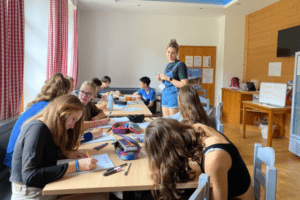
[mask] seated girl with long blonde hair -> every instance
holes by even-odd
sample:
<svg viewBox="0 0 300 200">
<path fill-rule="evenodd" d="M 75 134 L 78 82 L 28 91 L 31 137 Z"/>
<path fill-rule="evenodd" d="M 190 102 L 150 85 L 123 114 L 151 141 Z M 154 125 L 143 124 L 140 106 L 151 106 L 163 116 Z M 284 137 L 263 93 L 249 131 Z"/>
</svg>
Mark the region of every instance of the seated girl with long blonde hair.
<svg viewBox="0 0 300 200">
<path fill-rule="evenodd" d="M 75 155 L 80 144 L 79 139 L 83 132 L 84 125 L 83 122 L 83 106 L 79 99 L 72 95 L 65 95 L 55 99 L 52 103 L 47 106 L 43 111 L 26 121 L 17 140 L 12 163 L 12 171 L 10 179 L 12 183 L 12 200 L 25 199 L 55 199 L 55 197 L 42 197 L 42 190 L 45 185 L 61 178 L 64 176 L 77 171 L 87 171 L 93 169 L 97 166 L 97 160 L 93 158 L 85 158 L 63 164 L 57 165 L 57 160 L 62 157 L 73 158 L 66 152 L 74 152 L 70 155 Z"/>
<path fill-rule="evenodd" d="M 100 126 L 107 125 L 110 121 L 110 119 L 102 119 L 106 117 L 102 109 L 99 109 L 91 100 L 93 96 L 96 92 L 96 86 L 93 82 L 87 81 L 86 81 L 80 86 L 78 97 L 82 103 L 84 107 L 84 129 L 88 129 L 93 128 Z M 103 130 L 102 128 L 97 128 L 93 130 L 92 130 L 84 135 L 85 142 L 86 141 L 98 138 L 102 136 Z"/>
</svg>

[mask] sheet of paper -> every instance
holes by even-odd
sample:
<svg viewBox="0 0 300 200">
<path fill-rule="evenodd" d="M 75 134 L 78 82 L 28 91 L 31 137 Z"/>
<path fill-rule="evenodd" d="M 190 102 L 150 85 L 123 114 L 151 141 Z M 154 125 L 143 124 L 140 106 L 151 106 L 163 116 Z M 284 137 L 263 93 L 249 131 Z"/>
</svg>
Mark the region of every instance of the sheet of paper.
<svg viewBox="0 0 300 200">
<path fill-rule="evenodd" d="M 120 109 L 120 110 L 127 107 L 127 105 L 118 105 L 114 104 L 113 107 L 113 109 Z"/>
<path fill-rule="evenodd" d="M 201 67 L 201 58 L 203 57 L 199 56 L 194 56 L 194 67 Z"/>
<path fill-rule="evenodd" d="M 186 56 L 185 59 L 185 63 L 187 67 L 193 67 L 193 56 Z"/>
<path fill-rule="evenodd" d="M 298 56 L 298 64 L 297 68 L 298 66 L 297 71 L 297 75 L 300 75 L 300 56 Z"/>
<path fill-rule="evenodd" d="M 130 112 L 133 111 L 144 110 L 141 108 L 132 107 L 130 108 L 121 109 L 124 111 Z"/>
<path fill-rule="evenodd" d="M 115 138 L 111 135 L 107 135 L 107 133 L 103 132 L 103 133 L 102 137 L 101 137 L 97 139 L 92 140 L 84 143 L 82 144 L 90 144 L 100 142 L 107 141 L 111 141 Z"/>
<path fill-rule="evenodd" d="M 202 83 L 213 83 L 213 68 L 203 68 L 203 76 Z"/>
<path fill-rule="evenodd" d="M 160 83 L 158 87 L 161 91 L 163 91 L 165 87 L 165 84 L 164 83 Z"/>
<path fill-rule="evenodd" d="M 271 62 L 270 61 L 269 66 L 268 76 L 279 76 L 279 77 L 281 76 L 281 72 L 282 62 Z"/>
<path fill-rule="evenodd" d="M 151 122 L 142 122 L 144 123 L 139 123 L 139 126 L 142 128 L 146 129 L 147 127 Z"/>
<path fill-rule="evenodd" d="M 86 173 L 90 172 L 94 172 L 103 170 L 114 167 L 114 165 L 108 155 L 109 154 L 102 154 L 98 155 L 90 156 L 98 160 L 97 167 L 95 169 L 88 171 L 81 171 L 72 173 L 66 176 L 68 176 L 73 175 Z M 66 163 L 74 161 L 76 159 L 62 159 L 64 160 L 59 160 L 57 161 L 57 165 Z"/>
<path fill-rule="evenodd" d="M 211 67 L 211 56 L 203 56 L 203 67 Z"/>
<path fill-rule="evenodd" d="M 129 118 L 127 117 L 122 117 L 116 118 L 116 117 L 112 119 L 116 122 L 128 122 L 129 120 Z"/>
<path fill-rule="evenodd" d="M 100 126 L 96 128 L 111 128 L 113 124 L 112 120 L 111 122 L 108 123 L 108 125 Z"/>
<path fill-rule="evenodd" d="M 128 105 L 132 105 L 139 104 L 139 102 L 135 101 L 128 101 L 127 103 Z"/>
</svg>

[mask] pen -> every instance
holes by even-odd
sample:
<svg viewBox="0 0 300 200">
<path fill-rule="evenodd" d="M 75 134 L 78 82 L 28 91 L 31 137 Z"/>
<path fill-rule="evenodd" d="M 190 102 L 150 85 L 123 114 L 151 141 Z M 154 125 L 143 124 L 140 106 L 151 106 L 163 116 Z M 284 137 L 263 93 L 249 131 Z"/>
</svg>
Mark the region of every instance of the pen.
<svg viewBox="0 0 300 200">
<path fill-rule="evenodd" d="M 85 152 L 89 159 L 90 158 L 91 158 L 87 150 L 85 150 Z"/>
<path fill-rule="evenodd" d="M 123 164 L 119 166 L 115 167 L 113 167 L 106 170 L 109 171 L 119 167 L 123 167 L 127 165 L 127 163 Z"/>
<path fill-rule="evenodd" d="M 111 131 L 112 130 L 112 126 L 111 128 L 109 128 L 107 132 Z"/>
<path fill-rule="evenodd" d="M 104 143 L 104 144 L 94 147 L 95 150 L 98 150 L 107 145 L 109 143 Z"/>
<path fill-rule="evenodd" d="M 127 176 L 129 168 L 131 164 L 132 163 L 129 163 L 125 172 L 124 175 Z"/>
<path fill-rule="evenodd" d="M 108 114 L 107 118 L 109 118 L 109 117 L 112 112 L 112 111 Z"/>
<path fill-rule="evenodd" d="M 152 120 L 155 120 L 151 117 L 148 117 Z"/>
<path fill-rule="evenodd" d="M 104 173 L 103 172 L 103 176 L 107 176 L 115 173 L 121 171 L 121 168 L 116 169 L 118 170 L 114 170 L 108 171 Z"/>
</svg>

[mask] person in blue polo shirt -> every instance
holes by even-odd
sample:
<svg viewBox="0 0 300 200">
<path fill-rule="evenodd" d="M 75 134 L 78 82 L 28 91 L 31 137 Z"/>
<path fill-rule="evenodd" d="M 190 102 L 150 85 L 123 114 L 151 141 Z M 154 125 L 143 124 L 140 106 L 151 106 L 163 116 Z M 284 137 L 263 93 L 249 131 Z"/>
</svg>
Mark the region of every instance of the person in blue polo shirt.
<svg viewBox="0 0 300 200">
<path fill-rule="evenodd" d="M 165 68 L 164 73 L 165 74 L 160 74 L 156 75 L 157 80 L 159 81 L 163 81 L 164 85 L 164 88 L 162 92 L 162 106 L 163 116 L 168 116 L 176 114 L 178 111 L 178 99 L 177 101 L 178 93 L 178 88 L 180 88 L 188 84 L 188 79 L 187 68 L 184 62 L 177 60 L 177 56 L 179 51 L 179 46 L 175 39 L 172 39 L 167 47 L 166 52 L 167 57 L 169 61 L 169 62 Z"/>
<path fill-rule="evenodd" d="M 145 104 L 153 114 L 156 112 L 156 105 L 155 101 L 156 99 L 155 94 L 155 90 L 149 87 L 151 81 L 150 78 L 145 76 L 140 79 L 140 88 L 142 88 L 133 94 L 133 95 L 138 97 L 142 99 Z"/>
</svg>

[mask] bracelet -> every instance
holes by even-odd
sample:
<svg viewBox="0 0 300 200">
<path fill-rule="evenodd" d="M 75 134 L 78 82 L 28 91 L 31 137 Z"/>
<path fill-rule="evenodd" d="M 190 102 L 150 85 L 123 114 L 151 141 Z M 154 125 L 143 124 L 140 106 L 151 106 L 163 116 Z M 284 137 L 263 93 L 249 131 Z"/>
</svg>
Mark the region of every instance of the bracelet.
<svg viewBox="0 0 300 200">
<path fill-rule="evenodd" d="M 97 127 L 96 122 L 96 120 L 92 120 L 94 121 L 94 127 L 96 128 Z"/>
<path fill-rule="evenodd" d="M 78 160 L 75 160 L 76 169 L 76 173 L 77 172 L 81 171 L 79 169 L 79 164 Z"/>
</svg>

